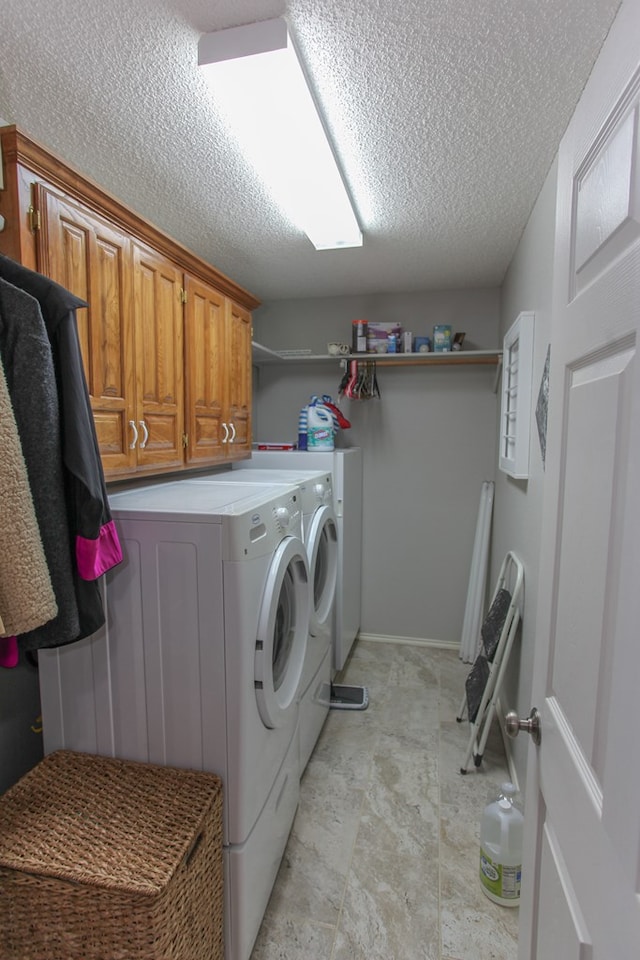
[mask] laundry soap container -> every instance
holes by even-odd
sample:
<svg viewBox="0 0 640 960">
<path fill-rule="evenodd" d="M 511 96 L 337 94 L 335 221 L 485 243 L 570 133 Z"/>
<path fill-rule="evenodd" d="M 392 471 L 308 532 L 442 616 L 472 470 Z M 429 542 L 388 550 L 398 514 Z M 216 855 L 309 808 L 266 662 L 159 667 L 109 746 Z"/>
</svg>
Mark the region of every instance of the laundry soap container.
<svg viewBox="0 0 640 960">
<path fill-rule="evenodd" d="M 313 405 L 308 407 L 307 426 L 307 450 L 334 450 L 334 426 L 332 414 L 326 407 L 319 405 Z"/>
<path fill-rule="evenodd" d="M 485 807 L 482 815 L 480 833 L 480 865 L 479 876 L 482 889 L 489 899 L 501 905 L 513 907 L 518 906 L 520 901 L 522 849 L 523 835 L 523 815 L 513 802 L 518 790 L 512 783 L 502 783 L 500 795 Z"/>
<path fill-rule="evenodd" d="M 336 427 L 333 412 L 316 397 L 312 397 L 307 409 L 307 451 L 334 451 L 334 435 Z"/>
</svg>

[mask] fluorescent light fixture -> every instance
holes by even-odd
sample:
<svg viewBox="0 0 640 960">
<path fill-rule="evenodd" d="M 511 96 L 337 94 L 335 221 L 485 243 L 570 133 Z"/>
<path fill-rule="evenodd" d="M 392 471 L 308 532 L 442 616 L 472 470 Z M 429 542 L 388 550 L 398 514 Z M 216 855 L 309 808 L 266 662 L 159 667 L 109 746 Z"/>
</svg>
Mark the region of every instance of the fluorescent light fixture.
<svg viewBox="0 0 640 960">
<path fill-rule="evenodd" d="M 362 246 L 362 234 L 330 145 L 290 37 L 285 20 L 279 18 L 202 35 L 198 48 L 198 63 L 204 68 L 215 97 L 225 111 L 243 152 L 257 171 L 276 202 L 306 234 L 317 250 Z"/>
</svg>

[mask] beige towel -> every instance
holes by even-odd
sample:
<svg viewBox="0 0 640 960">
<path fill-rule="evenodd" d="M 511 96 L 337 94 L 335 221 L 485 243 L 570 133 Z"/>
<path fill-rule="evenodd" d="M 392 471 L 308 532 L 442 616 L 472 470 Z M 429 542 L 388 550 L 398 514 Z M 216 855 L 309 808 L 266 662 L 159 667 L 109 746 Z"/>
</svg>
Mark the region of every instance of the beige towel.
<svg viewBox="0 0 640 960">
<path fill-rule="evenodd" d="M 40 626 L 57 615 L 57 606 L 47 566 L 35 513 L 19 436 L 7 387 L 4 371 L 0 363 L 0 492 L 2 503 L 0 514 L 0 619 L 2 623 L 2 636 L 21 634 Z"/>
</svg>

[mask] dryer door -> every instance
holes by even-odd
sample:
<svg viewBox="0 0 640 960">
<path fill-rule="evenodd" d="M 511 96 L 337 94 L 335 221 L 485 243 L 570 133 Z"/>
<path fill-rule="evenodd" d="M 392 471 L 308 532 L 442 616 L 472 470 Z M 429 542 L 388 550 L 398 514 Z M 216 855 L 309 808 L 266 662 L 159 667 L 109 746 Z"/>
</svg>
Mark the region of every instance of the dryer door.
<svg viewBox="0 0 640 960">
<path fill-rule="evenodd" d="M 318 631 L 324 627 L 331 616 L 336 590 L 338 558 L 338 535 L 335 515 L 332 507 L 325 505 L 316 510 L 309 525 L 306 540 L 311 586 L 310 635 L 315 636 Z"/>
<path fill-rule="evenodd" d="M 297 707 L 297 699 L 307 645 L 311 602 L 308 566 L 305 549 L 301 540 L 295 537 L 287 537 L 280 544 L 275 552 L 265 585 L 258 625 L 254 666 L 254 678 L 258 708 L 264 725 L 273 728 L 283 725 Z"/>
</svg>

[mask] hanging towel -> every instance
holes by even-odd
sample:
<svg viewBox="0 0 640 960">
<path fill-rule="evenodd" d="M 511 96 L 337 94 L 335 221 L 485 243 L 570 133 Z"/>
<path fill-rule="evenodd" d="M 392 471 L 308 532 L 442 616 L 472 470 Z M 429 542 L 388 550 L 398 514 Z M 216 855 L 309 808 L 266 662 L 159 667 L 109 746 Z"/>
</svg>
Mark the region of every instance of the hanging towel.
<svg viewBox="0 0 640 960">
<path fill-rule="evenodd" d="M 3 369 L 0 364 L 0 489 L 2 493 L 2 509 L 0 515 L 0 632 L 3 636 L 2 650 L 6 651 L 10 648 L 17 653 L 17 646 L 8 635 L 23 633 L 42 625 L 56 616 L 57 608 L 37 521 L 17 427 Z"/>
<path fill-rule="evenodd" d="M 60 426 L 57 391 L 50 346 L 37 300 L 0 278 L 0 352 L 10 398 L 20 439 L 45 556 L 58 608 L 58 615 L 41 626 L 19 635 L 19 645 L 25 650 L 67 643 L 79 638 L 80 624 L 75 593 L 71 547 L 64 492 L 60 443 Z"/>
</svg>

